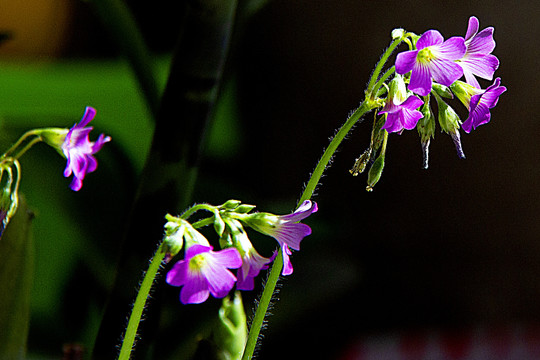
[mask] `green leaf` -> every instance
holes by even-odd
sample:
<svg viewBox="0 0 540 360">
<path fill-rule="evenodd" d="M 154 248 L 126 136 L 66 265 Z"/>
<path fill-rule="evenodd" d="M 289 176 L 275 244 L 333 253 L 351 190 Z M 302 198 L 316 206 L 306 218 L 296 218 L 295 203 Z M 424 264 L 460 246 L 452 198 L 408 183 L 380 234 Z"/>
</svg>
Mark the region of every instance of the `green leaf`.
<svg viewBox="0 0 540 360">
<path fill-rule="evenodd" d="M 23 198 L 21 197 L 18 209 L 5 231 L 0 240 L 0 359 L 24 359 L 25 357 L 30 315 L 30 299 L 34 266 L 34 250 L 31 235 L 31 222 L 33 215 L 28 209 Z"/>
</svg>

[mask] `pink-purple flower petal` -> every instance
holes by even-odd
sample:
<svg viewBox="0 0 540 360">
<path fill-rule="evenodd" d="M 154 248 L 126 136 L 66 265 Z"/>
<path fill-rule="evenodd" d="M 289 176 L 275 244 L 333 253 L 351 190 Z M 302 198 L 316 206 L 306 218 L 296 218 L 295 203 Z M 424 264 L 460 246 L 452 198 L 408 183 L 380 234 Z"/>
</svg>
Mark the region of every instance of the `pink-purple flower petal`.
<svg viewBox="0 0 540 360">
<path fill-rule="evenodd" d="M 85 127 L 94 117 L 96 113 L 95 109 L 91 107 L 87 107 L 81 121 L 70 129 L 61 147 L 63 153 L 67 160 L 66 167 L 64 171 L 64 176 L 69 178 L 73 173 L 73 179 L 70 188 L 75 191 L 81 190 L 82 182 L 87 173 L 94 172 L 97 168 L 97 161 L 93 155 L 100 150 L 105 143 L 110 141 L 111 137 L 101 134 L 95 142 L 89 141 L 89 134 L 93 128 L 91 127 Z"/>
<path fill-rule="evenodd" d="M 490 109 L 496 106 L 499 96 L 506 91 L 506 87 L 500 85 L 500 78 L 496 78 L 493 84 L 489 87 L 488 87 L 484 93 L 472 96 L 469 107 L 469 116 L 465 122 L 462 125 L 463 130 L 468 133 L 473 129 L 475 129 L 479 126 L 488 123 L 491 117 Z"/>
<path fill-rule="evenodd" d="M 387 113 L 388 115 L 385 123 L 382 128 L 390 132 L 398 132 L 404 129 L 410 130 L 414 128 L 418 122 L 419 119 L 423 117 L 422 113 L 416 109 L 422 105 L 424 102 L 415 96 L 409 96 L 402 104 L 395 104 L 390 100 L 378 114 Z"/>
<path fill-rule="evenodd" d="M 236 277 L 227 269 L 234 269 L 239 268 L 242 264 L 242 260 L 236 248 L 230 248 L 215 252 L 213 251 L 211 246 L 207 246 L 195 244 L 187 248 L 184 259 L 176 263 L 167 274 L 166 279 L 167 283 L 174 286 L 182 286 L 180 297 L 181 302 L 185 304 L 192 303 L 200 303 L 205 301 L 211 293 L 216 298 L 225 297 L 236 283 Z"/>
<path fill-rule="evenodd" d="M 441 44 L 444 42 L 444 39 L 440 32 L 436 30 L 428 30 L 420 36 L 420 37 L 417 41 L 416 46 L 418 50 L 423 49 L 430 46 Z"/>
<path fill-rule="evenodd" d="M 492 80 L 494 73 L 499 65 L 499 60 L 491 53 L 494 49 L 496 44 L 493 38 L 494 27 L 489 27 L 484 29 L 478 33 L 479 23 L 477 18 L 471 16 L 467 30 L 465 43 L 467 50 L 463 57 L 459 62 L 463 69 L 465 77 L 467 83 L 477 88 L 481 88 L 475 76 L 488 80 Z"/>
</svg>

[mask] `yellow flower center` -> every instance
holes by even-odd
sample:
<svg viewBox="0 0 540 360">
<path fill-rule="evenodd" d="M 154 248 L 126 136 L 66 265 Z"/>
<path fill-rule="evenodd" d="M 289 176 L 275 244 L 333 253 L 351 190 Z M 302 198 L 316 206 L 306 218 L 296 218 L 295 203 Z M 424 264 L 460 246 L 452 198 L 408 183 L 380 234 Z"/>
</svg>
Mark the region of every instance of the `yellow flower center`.
<svg viewBox="0 0 540 360">
<path fill-rule="evenodd" d="M 426 47 L 418 52 L 417 59 L 418 62 L 426 64 L 432 61 L 435 57 L 435 56 L 431 50 L 430 51 L 430 47 Z"/>
<path fill-rule="evenodd" d="M 205 262 L 205 258 L 204 254 L 198 254 L 191 258 L 189 264 L 190 269 L 195 271 L 198 270 L 199 270 L 204 266 Z"/>
</svg>

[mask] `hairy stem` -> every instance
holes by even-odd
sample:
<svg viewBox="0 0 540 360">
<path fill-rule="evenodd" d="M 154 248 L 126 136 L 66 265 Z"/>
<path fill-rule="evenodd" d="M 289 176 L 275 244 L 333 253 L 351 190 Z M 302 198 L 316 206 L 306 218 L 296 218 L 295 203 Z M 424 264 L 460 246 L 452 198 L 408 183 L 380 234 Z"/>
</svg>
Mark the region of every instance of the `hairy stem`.
<svg viewBox="0 0 540 360">
<path fill-rule="evenodd" d="M 160 268 L 163 260 L 166 254 L 161 245 L 160 245 L 151 261 L 148 269 L 145 273 L 134 304 L 124 336 L 118 359 L 121 360 L 129 360 L 131 356 L 131 352 L 133 351 L 136 338 L 137 332 L 152 286 Z"/>
</svg>

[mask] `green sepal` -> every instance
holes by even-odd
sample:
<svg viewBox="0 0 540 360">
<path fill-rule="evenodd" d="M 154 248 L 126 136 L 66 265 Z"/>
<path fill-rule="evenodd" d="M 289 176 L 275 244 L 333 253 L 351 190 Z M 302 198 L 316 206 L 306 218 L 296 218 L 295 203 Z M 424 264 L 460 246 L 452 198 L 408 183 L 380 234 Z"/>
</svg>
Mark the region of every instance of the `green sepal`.
<svg viewBox="0 0 540 360">
<path fill-rule="evenodd" d="M 253 209 L 257 207 L 254 205 L 243 204 L 239 206 L 234 210 L 237 213 L 248 213 L 253 210 Z"/>
<path fill-rule="evenodd" d="M 226 224 L 225 223 L 219 214 L 219 212 L 216 212 L 214 218 L 214 228 L 217 234 L 221 237 L 223 234 L 226 228 Z"/>
<path fill-rule="evenodd" d="M 0 359 L 25 359 L 30 317 L 30 299 L 34 268 L 34 249 L 31 234 L 31 221 L 33 217 L 21 196 L 19 208 L 11 220 L 0 240 Z"/>
<path fill-rule="evenodd" d="M 220 206 L 220 208 L 226 209 L 229 210 L 233 210 L 237 208 L 241 203 L 241 201 L 232 199 L 230 200 L 229 200 Z"/>
<path fill-rule="evenodd" d="M 444 98 L 451 99 L 455 98 L 454 97 L 454 95 L 450 89 L 450 88 L 447 87 L 443 85 L 437 83 L 433 83 L 432 85 L 432 89 L 440 96 Z"/>
</svg>

